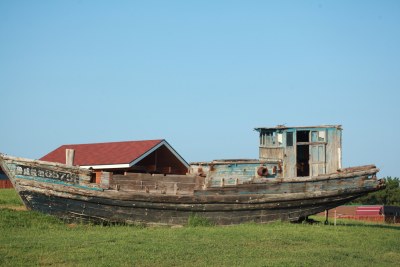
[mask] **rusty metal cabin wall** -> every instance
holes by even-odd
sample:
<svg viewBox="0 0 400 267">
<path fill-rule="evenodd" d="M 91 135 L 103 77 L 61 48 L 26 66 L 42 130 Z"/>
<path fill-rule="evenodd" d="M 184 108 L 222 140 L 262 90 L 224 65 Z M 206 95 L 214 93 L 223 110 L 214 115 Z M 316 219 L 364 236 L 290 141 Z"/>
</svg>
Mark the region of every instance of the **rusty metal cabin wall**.
<svg viewBox="0 0 400 267">
<path fill-rule="evenodd" d="M 195 163 L 190 163 L 190 168 L 189 166 L 188 174 L 193 175 L 201 175 L 199 176 L 207 175 L 210 169 L 210 164 L 205 162 L 199 162 Z"/>
</svg>

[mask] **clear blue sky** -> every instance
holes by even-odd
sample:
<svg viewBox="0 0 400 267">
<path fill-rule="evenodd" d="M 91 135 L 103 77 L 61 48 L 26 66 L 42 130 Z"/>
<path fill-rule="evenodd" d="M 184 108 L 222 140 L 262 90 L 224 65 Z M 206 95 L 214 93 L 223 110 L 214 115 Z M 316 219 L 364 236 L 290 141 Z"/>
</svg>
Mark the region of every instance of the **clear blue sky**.
<svg viewBox="0 0 400 267">
<path fill-rule="evenodd" d="M 258 158 L 258 134 L 252 130 L 255 126 L 343 124 L 343 166 L 350 166 L 374 163 L 381 168 L 380 176 L 399 176 L 400 90 L 400 1 L 83 1 L 35 1 L 1 0 L 0 5 L 0 100 L 1 106 L 0 151 L 12 155 L 31 158 L 39 158 L 62 144 L 154 139 L 164 138 L 188 161 L 204 161 L 222 158 Z"/>
</svg>

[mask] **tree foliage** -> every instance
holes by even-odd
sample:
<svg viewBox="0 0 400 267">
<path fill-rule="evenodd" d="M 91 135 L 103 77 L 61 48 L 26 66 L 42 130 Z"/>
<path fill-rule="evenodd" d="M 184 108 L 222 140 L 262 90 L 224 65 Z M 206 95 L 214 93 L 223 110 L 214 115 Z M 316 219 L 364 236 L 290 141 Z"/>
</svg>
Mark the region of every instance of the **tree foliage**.
<svg viewBox="0 0 400 267">
<path fill-rule="evenodd" d="M 398 177 L 393 178 L 391 177 L 384 178 L 386 184 L 386 188 L 382 190 L 368 194 L 368 195 L 361 197 L 353 201 L 352 204 L 375 205 L 381 205 L 400 206 L 400 182 Z"/>
</svg>

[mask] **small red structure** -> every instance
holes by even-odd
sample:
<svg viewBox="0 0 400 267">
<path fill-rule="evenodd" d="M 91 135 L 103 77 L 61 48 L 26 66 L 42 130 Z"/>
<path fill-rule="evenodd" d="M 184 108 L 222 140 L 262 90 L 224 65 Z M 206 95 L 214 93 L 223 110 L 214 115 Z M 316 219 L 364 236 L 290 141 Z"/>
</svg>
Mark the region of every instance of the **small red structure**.
<svg viewBox="0 0 400 267">
<path fill-rule="evenodd" d="M 381 205 L 376 205 L 372 206 L 358 206 L 356 210 L 355 218 L 354 219 L 366 221 L 382 222 L 386 220 L 385 219 L 383 212 L 383 206 Z"/>
<path fill-rule="evenodd" d="M 99 143 L 63 145 L 40 158 L 40 160 L 67 164 L 67 150 L 74 150 L 73 154 L 72 165 L 93 169 L 96 174 L 96 182 L 100 183 L 101 172 L 106 171 L 115 174 L 122 174 L 130 172 L 139 173 L 170 174 L 187 174 L 189 165 L 170 145 L 165 139 L 151 140 L 134 141 Z M 0 188 L 13 188 L 12 184 L 0 167 Z"/>
<path fill-rule="evenodd" d="M 11 182 L 5 174 L 3 170 L 2 170 L 0 166 L 0 189 L 10 188 L 14 188 L 13 187 Z"/>
<path fill-rule="evenodd" d="M 100 143 L 63 145 L 44 156 L 39 160 L 62 163 L 66 164 L 67 158 L 67 150 L 74 150 L 74 155 L 72 161 L 72 165 L 93 169 L 96 173 L 96 182 L 99 182 L 101 171 L 111 172 L 114 174 L 123 174 L 127 172 L 165 174 L 186 174 L 190 165 L 168 144 L 167 140 L 160 140 L 152 140 L 134 141 L 116 142 Z"/>
<path fill-rule="evenodd" d="M 361 205 L 363 206 L 340 206 L 336 208 L 329 210 L 328 213 L 329 217 L 332 218 L 336 216 L 336 218 L 358 220 L 376 222 L 396 223 L 400 223 L 400 207 L 395 206 L 373 205 L 365 205 L 367 206 Z M 324 213 L 320 213 L 319 216 L 324 216 Z"/>
<path fill-rule="evenodd" d="M 383 206 L 377 205 L 373 205 L 375 206 L 358 206 L 356 209 L 356 216 L 370 216 L 368 217 L 374 216 L 378 216 L 382 215 L 382 212 Z"/>
</svg>

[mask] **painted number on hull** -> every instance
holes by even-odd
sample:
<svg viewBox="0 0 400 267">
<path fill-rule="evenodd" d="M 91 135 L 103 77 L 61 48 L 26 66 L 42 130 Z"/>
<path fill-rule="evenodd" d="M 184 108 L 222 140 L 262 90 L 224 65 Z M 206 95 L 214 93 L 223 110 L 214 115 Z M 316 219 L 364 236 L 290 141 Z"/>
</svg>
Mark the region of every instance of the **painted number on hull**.
<svg viewBox="0 0 400 267">
<path fill-rule="evenodd" d="M 31 167 L 18 165 L 16 168 L 16 175 L 30 176 L 35 177 L 40 177 L 54 179 L 70 183 L 78 183 L 79 181 L 79 176 L 75 174 L 60 172 Z"/>
</svg>

